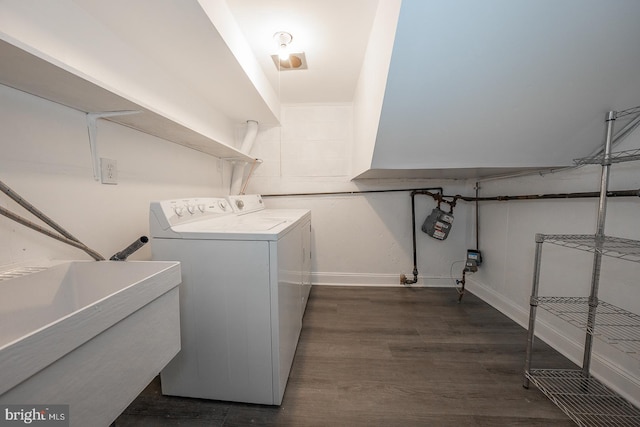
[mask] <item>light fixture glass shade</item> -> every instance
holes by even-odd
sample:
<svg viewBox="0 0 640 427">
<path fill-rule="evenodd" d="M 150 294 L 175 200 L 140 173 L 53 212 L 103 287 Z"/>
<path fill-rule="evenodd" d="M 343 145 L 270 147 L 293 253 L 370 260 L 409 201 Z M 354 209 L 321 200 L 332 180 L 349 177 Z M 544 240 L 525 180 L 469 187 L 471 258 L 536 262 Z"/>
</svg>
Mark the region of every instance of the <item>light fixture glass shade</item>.
<svg viewBox="0 0 640 427">
<path fill-rule="evenodd" d="M 277 46 L 277 53 L 280 59 L 284 61 L 289 58 L 289 45 L 293 38 L 291 34 L 286 32 L 277 32 L 272 36 L 276 42 Z"/>
<path fill-rule="evenodd" d="M 280 60 L 284 61 L 288 59 L 289 57 L 289 50 L 287 45 L 285 44 L 283 44 L 279 46 L 278 51 L 278 55 L 280 59 Z"/>
</svg>

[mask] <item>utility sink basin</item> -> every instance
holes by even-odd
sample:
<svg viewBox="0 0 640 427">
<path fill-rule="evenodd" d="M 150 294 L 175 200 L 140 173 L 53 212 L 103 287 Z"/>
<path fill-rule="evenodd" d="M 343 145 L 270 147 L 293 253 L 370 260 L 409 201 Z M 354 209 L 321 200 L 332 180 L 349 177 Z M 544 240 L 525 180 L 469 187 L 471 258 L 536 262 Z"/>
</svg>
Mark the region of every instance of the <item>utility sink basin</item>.
<svg viewBox="0 0 640 427">
<path fill-rule="evenodd" d="M 140 261 L 66 261 L 0 272 L 0 404 L 40 405 L 45 404 L 69 404 L 70 426 L 109 425 L 180 350 L 178 286 L 181 281 L 180 264 L 176 262 Z"/>
</svg>

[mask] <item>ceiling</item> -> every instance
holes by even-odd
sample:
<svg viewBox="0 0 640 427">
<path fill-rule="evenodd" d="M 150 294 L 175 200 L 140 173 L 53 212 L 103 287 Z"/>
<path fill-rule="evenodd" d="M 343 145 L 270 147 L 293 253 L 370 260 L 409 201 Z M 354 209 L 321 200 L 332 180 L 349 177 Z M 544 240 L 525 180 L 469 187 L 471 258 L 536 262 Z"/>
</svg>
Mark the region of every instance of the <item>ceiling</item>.
<svg viewBox="0 0 640 427">
<path fill-rule="evenodd" d="M 378 0 L 226 0 L 227 4 L 268 79 L 279 94 L 280 102 L 286 104 L 301 103 L 351 102 L 353 98 L 378 3 Z M 273 35 L 281 31 L 289 32 L 293 37 L 290 47 L 293 52 L 305 52 L 308 66 L 307 70 L 290 70 L 278 72 L 271 56 L 277 50 Z"/>
<path fill-rule="evenodd" d="M 640 104 L 640 3 L 636 0 L 535 0 L 459 0 L 443 2 L 405 0 L 402 4 L 372 167 L 420 169 L 436 167 L 451 168 L 467 167 L 470 161 L 478 168 L 505 167 L 564 166 L 602 145 L 605 113 L 610 110 L 623 110 Z"/>
<path fill-rule="evenodd" d="M 134 79 L 138 68 L 155 71 L 134 82 L 152 96 L 168 87 L 181 108 L 192 113 L 205 128 L 212 120 L 205 108 L 223 111 L 230 123 L 241 123 L 249 118 L 264 123 L 276 123 L 280 104 L 356 103 L 358 82 L 364 69 L 387 78 L 381 106 L 374 106 L 376 118 L 366 123 L 372 128 L 370 169 L 359 177 L 407 177 L 470 178 L 509 171 L 570 165 L 573 158 L 587 155 L 602 145 L 605 112 L 640 105 L 640 0 L 402 0 L 390 62 L 373 70 L 364 66 L 366 49 L 383 50 L 374 36 L 377 13 L 392 0 L 139 0 L 66 0 L 56 4 L 19 0 L 1 2 L 5 17 L 0 16 L 4 33 L 21 35 L 24 28 L 41 35 L 42 49 L 49 46 L 48 32 L 69 38 L 60 60 L 76 60 L 75 69 L 96 65 L 105 70 L 105 78 L 127 71 Z M 276 46 L 272 35 L 280 30 L 293 34 L 292 49 L 306 52 L 307 70 L 278 71 L 271 58 Z M 9 11 L 34 20 L 30 28 L 8 15 Z M 24 74 L 16 71 L 1 81 L 20 80 Z M 93 35 L 86 41 L 73 36 L 74 32 Z M 95 40 L 103 44 L 101 51 L 94 48 Z M 162 81 L 169 83 L 161 87 L 151 85 Z M 232 129 L 221 139 L 223 146 Z"/>
<path fill-rule="evenodd" d="M 502 171 L 570 165 L 575 158 L 587 155 L 602 144 L 605 113 L 610 110 L 621 110 L 640 104 L 640 2 L 636 0 L 603 1 L 599 0 L 459 0 L 445 1 L 403 0 L 369 177 L 386 176 L 385 170 L 396 176 L 430 176 L 427 170 L 435 171 L 437 177 L 493 174 Z M 263 69 L 279 92 L 282 103 L 351 102 L 378 2 L 374 0 L 227 0 L 229 7 Z M 289 31 L 307 56 L 309 70 L 277 72 L 269 56 L 275 48 L 270 35 L 280 30 Z"/>
</svg>

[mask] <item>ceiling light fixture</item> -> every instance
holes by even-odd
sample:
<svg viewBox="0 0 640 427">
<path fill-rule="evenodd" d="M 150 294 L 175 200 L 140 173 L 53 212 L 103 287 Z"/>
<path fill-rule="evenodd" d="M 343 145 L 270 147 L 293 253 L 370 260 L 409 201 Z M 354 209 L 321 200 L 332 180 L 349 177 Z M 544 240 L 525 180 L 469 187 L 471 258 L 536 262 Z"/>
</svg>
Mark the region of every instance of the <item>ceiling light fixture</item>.
<svg viewBox="0 0 640 427">
<path fill-rule="evenodd" d="M 304 52 L 300 52 L 292 53 L 290 47 L 293 37 L 289 32 L 277 32 L 272 36 L 277 45 L 277 53 L 271 56 L 278 71 L 291 70 L 296 70 L 307 69 L 306 57 Z"/>
<path fill-rule="evenodd" d="M 279 59 L 283 61 L 288 60 L 289 56 L 289 45 L 293 39 L 292 35 L 287 32 L 276 32 L 273 37 L 277 44 L 278 48 L 277 52 L 278 52 Z"/>
</svg>

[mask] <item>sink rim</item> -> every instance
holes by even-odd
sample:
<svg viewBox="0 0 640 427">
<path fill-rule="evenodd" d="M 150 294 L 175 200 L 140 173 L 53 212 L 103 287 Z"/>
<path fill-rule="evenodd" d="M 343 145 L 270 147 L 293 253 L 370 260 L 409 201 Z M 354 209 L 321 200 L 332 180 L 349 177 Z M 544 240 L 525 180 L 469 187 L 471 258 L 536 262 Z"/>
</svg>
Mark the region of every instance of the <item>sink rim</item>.
<svg viewBox="0 0 640 427">
<path fill-rule="evenodd" d="M 144 263 L 158 265 L 160 269 L 142 279 L 129 284 L 70 313 L 32 330 L 24 335 L 0 346 L 0 395 L 9 390 L 26 378 L 78 347 L 139 309 L 177 286 L 181 281 L 180 263 L 175 261 L 61 261 L 53 263 L 51 266 L 74 263 L 116 263 L 123 264 Z M 2 290 L 2 282 L 0 282 L 0 293 Z"/>
</svg>

